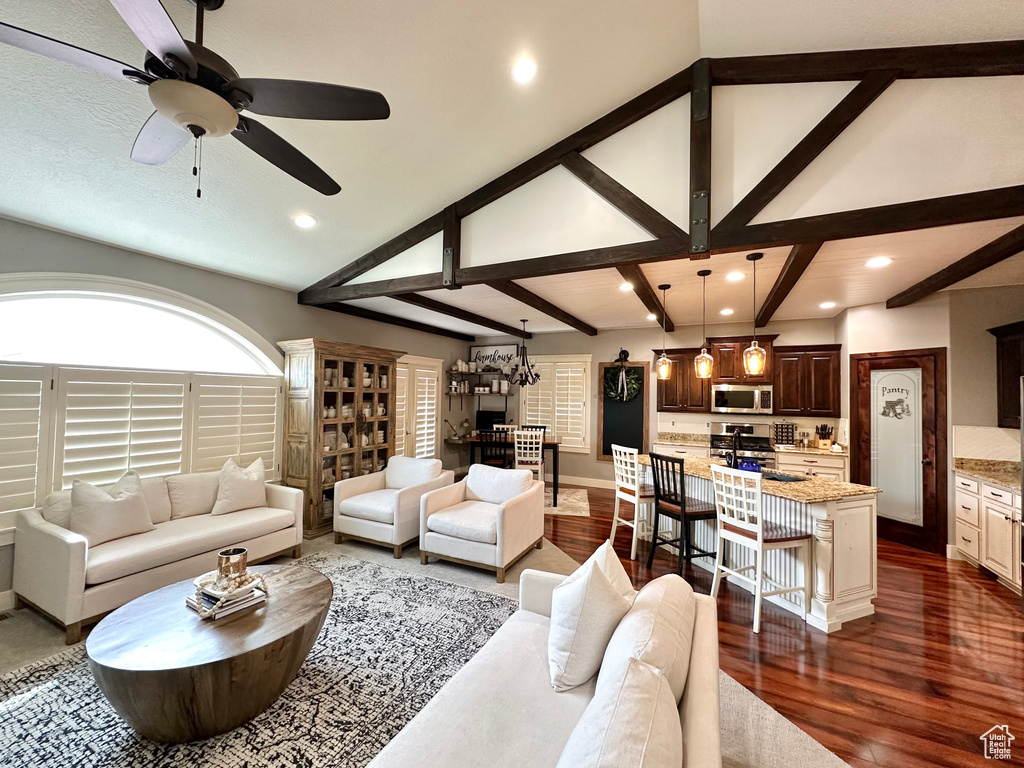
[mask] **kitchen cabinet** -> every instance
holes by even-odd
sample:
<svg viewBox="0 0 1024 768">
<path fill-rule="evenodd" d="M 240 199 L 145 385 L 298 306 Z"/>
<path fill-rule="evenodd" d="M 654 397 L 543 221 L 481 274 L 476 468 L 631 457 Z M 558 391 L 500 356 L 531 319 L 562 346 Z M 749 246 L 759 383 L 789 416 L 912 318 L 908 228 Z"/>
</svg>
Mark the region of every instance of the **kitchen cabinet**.
<svg viewBox="0 0 1024 768">
<path fill-rule="evenodd" d="M 998 426 L 1011 429 L 1021 429 L 1020 379 L 1024 374 L 1024 321 L 1006 325 L 988 329 L 996 338 L 996 362 L 997 366 L 996 387 Z"/>
<path fill-rule="evenodd" d="M 1014 573 L 1013 562 L 1013 543 L 1015 527 L 1012 515 L 1012 509 L 994 502 L 984 501 L 982 505 L 982 523 L 983 531 L 980 561 L 987 569 L 1012 582 Z"/>
<path fill-rule="evenodd" d="M 694 360 L 701 350 L 691 349 L 669 349 L 664 351 L 672 362 L 670 379 L 657 381 L 658 411 L 701 413 L 710 412 L 710 379 L 698 379 L 694 366 Z M 662 350 L 653 350 L 659 356 Z"/>
<path fill-rule="evenodd" d="M 844 455 L 837 455 L 821 453 L 802 453 L 795 451 L 781 451 L 777 450 L 775 455 L 776 459 L 776 467 L 780 472 L 792 474 L 801 474 L 844 482 L 848 481 L 848 457 Z"/>
<path fill-rule="evenodd" d="M 754 376 L 747 375 L 743 368 L 743 353 L 751 344 L 753 336 L 733 337 L 721 337 L 709 338 L 710 351 L 714 360 L 714 367 L 711 382 L 718 384 L 772 384 L 773 358 L 773 343 L 777 335 L 757 336 L 758 344 L 767 351 L 764 373 Z"/>
<path fill-rule="evenodd" d="M 955 501 L 955 544 L 961 555 L 970 562 L 982 566 L 998 576 L 1001 582 L 1016 590 L 1021 587 L 1021 553 L 1020 548 L 1021 526 L 1021 495 L 1009 489 L 956 473 L 954 477 Z"/>
<path fill-rule="evenodd" d="M 839 418 L 840 414 L 840 357 L 841 345 L 775 347 L 773 357 L 774 411 L 775 415 Z"/>
<path fill-rule="evenodd" d="M 655 443 L 652 447 L 652 452 L 663 455 L 678 457 L 695 457 L 705 459 L 710 459 L 710 446 L 686 446 L 673 444 Z"/>
</svg>

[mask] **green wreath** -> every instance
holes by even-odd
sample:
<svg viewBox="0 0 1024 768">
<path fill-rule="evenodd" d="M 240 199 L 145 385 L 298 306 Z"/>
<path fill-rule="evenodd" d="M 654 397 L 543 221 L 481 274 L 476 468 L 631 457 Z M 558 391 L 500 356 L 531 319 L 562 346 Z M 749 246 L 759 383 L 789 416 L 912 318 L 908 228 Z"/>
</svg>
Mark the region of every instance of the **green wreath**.
<svg viewBox="0 0 1024 768">
<path fill-rule="evenodd" d="M 643 376 L 640 368 L 630 367 L 625 367 L 625 380 L 626 386 L 625 397 L 620 391 L 619 385 L 620 373 L 620 366 L 605 368 L 604 385 L 604 395 L 611 400 L 626 402 L 633 400 L 641 393 L 643 384 Z"/>
</svg>

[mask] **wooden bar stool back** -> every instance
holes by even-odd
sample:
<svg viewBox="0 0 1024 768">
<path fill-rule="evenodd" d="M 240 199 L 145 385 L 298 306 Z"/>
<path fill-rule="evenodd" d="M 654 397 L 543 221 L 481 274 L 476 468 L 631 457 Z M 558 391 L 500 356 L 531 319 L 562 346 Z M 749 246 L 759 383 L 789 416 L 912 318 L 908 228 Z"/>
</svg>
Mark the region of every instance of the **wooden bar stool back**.
<svg viewBox="0 0 1024 768">
<path fill-rule="evenodd" d="M 699 557 L 715 557 L 715 553 L 698 548 L 692 541 L 691 527 L 697 520 L 712 520 L 716 517 L 714 504 L 686 495 L 684 463 L 683 458 L 654 454 L 650 455 L 653 479 L 654 503 L 652 545 L 648 558 L 648 568 L 652 567 L 654 550 L 660 543 L 678 547 L 677 573 L 681 576 L 683 562 Z M 660 520 L 664 516 L 679 525 L 679 535 L 675 538 L 663 538 L 658 535 Z"/>
<path fill-rule="evenodd" d="M 654 499 L 653 487 L 646 483 L 643 469 L 637 462 L 638 450 L 613 444 L 612 448 L 615 485 L 615 500 L 612 526 L 609 540 L 613 546 L 617 527 L 620 523 L 633 528 L 630 559 L 636 559 L 638 532 L 640 525 L 646 525 Z M 632 503 L 634 507 L 633 520 L 620 518 L 620 504 L 623 500 Z"/>
</svg>

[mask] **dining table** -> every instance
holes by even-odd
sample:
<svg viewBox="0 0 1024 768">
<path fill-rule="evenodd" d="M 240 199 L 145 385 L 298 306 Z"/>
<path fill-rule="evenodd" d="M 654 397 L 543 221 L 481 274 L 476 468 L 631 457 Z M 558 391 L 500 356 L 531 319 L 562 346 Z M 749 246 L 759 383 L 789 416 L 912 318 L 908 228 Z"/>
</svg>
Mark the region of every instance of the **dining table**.
<svg viewBox="0 0 1024 768">
<path fill-rule="evenodd" d="M 559 456 L 560 438 L 545 437 L 542 450 L 550 452 L 553 482 L 552 487 L 552 506 L 557 506 L 559 475 Z M 477 462 L 481 440 L 479 435 L 468 435 L 457 438 L 445 438 L 445 444 L 454 446 L 465 445 L 469 447 L 470 461 L 471 465 Z M 510 441 L 508 447 L 514 449 L 514 443 Z"/>
</svg>

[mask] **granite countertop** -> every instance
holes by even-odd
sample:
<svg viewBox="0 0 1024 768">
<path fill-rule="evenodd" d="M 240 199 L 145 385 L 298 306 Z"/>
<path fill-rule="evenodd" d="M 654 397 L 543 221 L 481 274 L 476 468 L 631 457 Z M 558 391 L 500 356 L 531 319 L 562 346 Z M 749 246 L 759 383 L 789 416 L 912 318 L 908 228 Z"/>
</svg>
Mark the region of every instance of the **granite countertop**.
<svg viewBox="0 0 1024 768">
<path fill-rule="evenodd" d="M 830 455 L 841 457 L 848 457 L 848 451 L 844 450 L 840 452 L 830 450 L 820 449 L 813 447 L 803 448 L 775 445 L 775 450 L 780 453 L 803 454 Z"/>
<path fill-rule="evenodd" d="M 803 503 L 820 503 L 839 500 L 848 497 L 879 493 L 880 489 L 868 486 L 814 477 L 809 477 L 802 482 L 784 482 L 762 479 L 762 492 L 768 495 Z M 721 460 L 709 460 L 691 457 L 686 459 L 684 465 L 685 473 L 711 481 L 711 464 L 724 465 Z M 648 455 L 640 455 L 637 462 L 647 465 L 651 463 Z"/>
<path fill-rule="evenodd" d="M 1020 493 L 1022 489 L 1021 462 L 978 459 L 954 458 L 954 468 L 957 473 L 985 482 L 997 485 Z"/>
<path fill-rule="evenodd" d="M 659 432 L 655 443 L 664 444 L 694 447 L 706 447 L 710 446 L 710 435 L 705 433 L 685 433 Z"/>
</svg>

